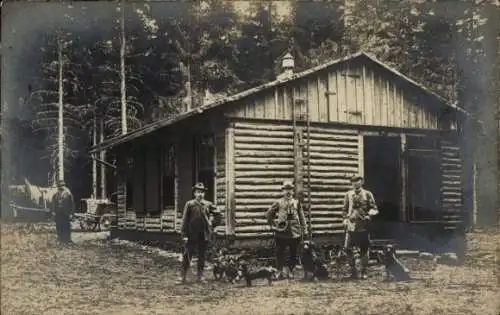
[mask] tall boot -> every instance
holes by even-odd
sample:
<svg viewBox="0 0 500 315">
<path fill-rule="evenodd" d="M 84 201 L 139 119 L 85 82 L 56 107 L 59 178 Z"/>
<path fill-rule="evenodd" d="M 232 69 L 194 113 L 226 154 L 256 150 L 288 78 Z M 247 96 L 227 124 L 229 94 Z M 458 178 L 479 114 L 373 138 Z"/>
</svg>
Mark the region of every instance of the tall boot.
<svg viewBox="0 0 500 315">
<path fill-rule="evenodd" d="M 197 276 L 197 281 L 201 283 L 205 283 L 206 282 L 204 276 L 204 272 L 201 268 L 199 271 L 198 269 Z"/>
<path fill-rule="evenodd" d="M 358 279 L 357 271 L 355 262 L 355 258 L 353 257 L 349 259 L 350 270 L 351 274 L 349 278 L 352 279 Z"/>
<path fill-rule="evenodd" d="M 367 275 L 368 259 L 368 255 L 366 254 L 361 257 L 361 279 L 367 279 Z"/>
<path fill-rule="evenodd" d="M 186 282 L 187 270 L 183 268 L 181 271 L 181 274 L 177 282 L 175 283 L 180 284 L 185 284 Z"/>
</svg>

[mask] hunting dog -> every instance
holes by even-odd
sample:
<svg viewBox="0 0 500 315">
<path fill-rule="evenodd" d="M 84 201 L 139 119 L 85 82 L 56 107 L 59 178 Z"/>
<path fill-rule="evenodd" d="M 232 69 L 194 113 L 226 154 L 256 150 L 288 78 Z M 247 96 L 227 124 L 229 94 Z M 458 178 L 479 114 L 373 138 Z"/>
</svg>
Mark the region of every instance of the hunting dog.
<svg viewBox="0 0 500 315">
<path fill-rule="evenodd" d="M 329 278 L 329 273 L 326 265 L 323 260 L 319 257 L 318 252 L 315 245 L 312 241 L 307 240 L 303 242 L 301 254 L 301 260 L 304 272 L 303 280 L 306 281 L 325 280 Z"/>
<path fill-rule="evenodd" d="M 327 249 L 327 255 L 326 253 L 327 259 L 331 265 L 333 265 L 335 269 L 335 274 L 337 279 L 341 279 L 342 277 L 343 271 L 346 267 L 348 263 L 348 256 L 343 246 L 339 245 L 335 245 L 328 248 Z"/>
<path fill-rule="evenodd" d="M 396 281 L 407 281 L 411 280 L 409 273 L 409 269 L 403 265 L 403 264 L 396 256 L 395 252 L 395 248 L 391 245 L 387 245 L 381 252 L 377 252 L 377 257 L 379 262 L 385 266 L 386 281 L 390 281 L 392 277 Z"/>
<path fill-rule="evenodd" d="M 258 279 L 267 279 L 269 285 L 272 285 L 272 281 L 276 278 L 278 271 L 275 267 L 263 267 L 256 270 L 250 270 L 247 262 L 243 260 L 240 264 L 240 270 L 239 268 L 240 275 L 246 282 L 246 286 L 252 286 L 252 281 Z"/>
<path fill-rule="evenodd" d="M 226 269 L 227 267 L 227 263 L 224 251 L 220 250 L 218 253 L 218 256 L 214 259 L 213 266 L 213 275 L 215 280 L 222 280 L 225 275 Z"/>
<path fill-rule="evenodd" d="M 229 255 L 226 249 L 220 249 L 217 253 L 217 255 L 214 260 L 213 265 L 213 271 L 214 279 L 220 281 L 226 279 L 228 282 L 233 283 L 236 281 L 239 281 L 239 273 L 238 275 L 239 267 L 239 257 L 234 255 Z"/>
<path fill-rule="evenodd" d="M 234 257 L 229 257 L 227 264 L 225 268 L 225 275 L 227 280 L 232 284 L 236 283 L 234 281 L 239 282 L 241 278 L 239 272 L 240 268 L 238 258 Z"/>
</svg>

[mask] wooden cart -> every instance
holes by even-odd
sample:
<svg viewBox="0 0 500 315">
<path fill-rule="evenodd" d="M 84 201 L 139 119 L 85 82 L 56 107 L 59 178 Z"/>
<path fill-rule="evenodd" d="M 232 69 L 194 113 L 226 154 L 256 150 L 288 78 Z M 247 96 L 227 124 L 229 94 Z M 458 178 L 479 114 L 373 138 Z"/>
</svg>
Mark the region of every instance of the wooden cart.
<svg viewBox="0 0 500 315">
<path fill-rule="evenodd" d="M 87 231 L 99 231 L 106 230 L 110 229 L 111 225 L 116 221 L 116 205 L 112 202 L 107 199 L 100 199 L 86 198 L 81 200 L 81 205 L 85 212 L 77 213 L 73 214 L 73 220 L 80 223 L 79 224 L 82 230 Z"/>
</svg>

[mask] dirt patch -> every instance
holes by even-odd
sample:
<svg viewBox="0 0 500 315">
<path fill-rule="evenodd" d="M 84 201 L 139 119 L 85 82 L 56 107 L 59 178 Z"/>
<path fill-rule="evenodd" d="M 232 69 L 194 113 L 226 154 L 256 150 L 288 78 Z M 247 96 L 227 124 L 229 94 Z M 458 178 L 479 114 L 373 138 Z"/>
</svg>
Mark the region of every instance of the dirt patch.
<svg viewBox="0 0 500 315">
<path fill-rule="evenodd" d="M 498 262 L 495 255 L 500 239 L 499 233 L 486 232 L 469 234 L 469 252 L 465 265 L 460 267 L 450 267 L 407 257 L 406 262 L 413 272 L 414 281 L 409 283 L 384 283 L 381 267 L 371 267 L 369 281 L 343 282 L 330 281 L 310 284 L 301 283 L 297 280 L 276 282 L 271 288 L 265 281 L 256 281 L 255 286 L 250 288 L 243 287 L 242 283 L 233 285 L 211 281 L 203 285 L 193 283 L 182 286 L 174 285 L 178 275 L 179 262 L 175 255 L 161 255 L 155 251 L 104 240 L 106 234 L 74 238 L 77 244 L 73 247 L 61 247 L 56 244 L 53 230 L 48 226 L 29 233 L 12 226 L 2 226 L 1 312 L 7 314 L 187 314 L 349 314 L 486 314 L 499 315 L 500 306 Z M 302 276 L 298 270 L 297 277 Z"/>
</svg>

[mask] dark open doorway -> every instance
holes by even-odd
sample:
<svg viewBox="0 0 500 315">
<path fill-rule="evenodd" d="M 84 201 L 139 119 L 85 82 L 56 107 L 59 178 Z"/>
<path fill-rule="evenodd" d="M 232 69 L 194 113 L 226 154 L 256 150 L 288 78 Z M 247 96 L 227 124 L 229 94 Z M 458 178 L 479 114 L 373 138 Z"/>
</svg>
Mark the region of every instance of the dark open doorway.
<svg viewBox="0 0 500 315">
<path fill-rule="evenodd" d="M 364 166 L 365 188 L 372 192 L 376 201 L 379 211 L 379 215 L 374 218 L 371 230 L 371 235 L 372 239 L 381 239 L 396 238 L 400 219 L 401 194 L 401 190 L 400 145 L 400 137 L 376 136 L 364 136 Z"/>
<path fill-rule="evenodd" d="M 205 199 L 214 203 L 215 199 L 215 166 L 214 161 L 215 155 L 214 139 L 212 135 L 203 135 L 195 138 L 195 157 L 194 161 L 195 163 L 194 182 L 202 182 L 205 186 L 207 190 L 205 194 Z"/>
</svg>

